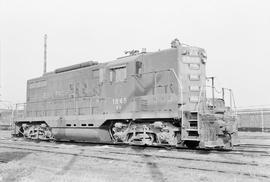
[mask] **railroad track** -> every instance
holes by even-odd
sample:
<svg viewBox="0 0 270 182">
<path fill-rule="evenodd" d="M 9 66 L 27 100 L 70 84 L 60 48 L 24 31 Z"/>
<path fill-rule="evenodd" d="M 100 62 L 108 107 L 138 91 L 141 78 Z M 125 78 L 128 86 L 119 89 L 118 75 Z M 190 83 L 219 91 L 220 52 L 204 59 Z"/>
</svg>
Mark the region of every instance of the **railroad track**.
<svg viewBox="0 0 270 182">
<path fill-rule="evenodd" d="M 266 140 L 270 140 L 270 137 L 268 136 L 240 136 L 239 139 L 255 139 Z"/>
<path fill-rule="evenodd" d="M 206 154 L 207 153 L 219 154 L 236 155 L 247 155 L 252 154 L 250 155 L 256 154 L 267 157 L 270 156 L 270 151 L 265 151 L 265 149 L 269 148 L 270 150 L 270 145 L 260 145 L 248 144 L 244 144 L 234 148 L 233 150 L 210 149 L 199 148 L 195 149 L 189 149 L 185 147 L 169 147 L 163 146 L 165 147 L 159 146 L 150 146 L 147 148 L 152 149 L 164 149 L 169 151 L 170 150 L 174 150 L 178 152 L 190 152 Z M 112 143 L 104 144 L 97 143 L 81 142 L 70 142 L 60 141 L 55 143 L 60 144 L 72 145 L 85 146 L 104 146 L 106 145 L 115 146 L 115 148 L 121 148 L 130 147 L 130 145 L 126 144 L 110 144 Z M 39 146 L 33 144 L 32 140 L 21 140 L 29 143 L 26 144 L 29 146 Z M 258 148 L 263 150 L 253 150 L 250 148 Z M 59 148 L 59 146 L 51 146 L 49 147 L 55 148 Z M 144 148 L 146 147 L 144 146 L 139 146 L 139 145 L 135 147 Z M 42 142 L 47 143 L 47 141 L 39 141 Z M 1 139 L 4 141 L 6 140 Z"/>
<path fill-rule="evenodd" d="M 149 149 L 157 149 L 174 150 L 178 152 L 189 152 L 207 154 L 211 154 L 209 153 L 216 154 L 236 155 L 254 155 L 254 154 L 266 157 L 270 157 L 270 151 L 265 151 L 265 148 L 268 148 L 268 145 L 261 145 L 245 144 L 236 147 L 232 150 L 209 149 L 197 148 L 199 149 L 188 149 L 185 147 L 176 147 L 178 148 L 172 147 L 150 146 Z M 58 144 L 74 145 L 83 146 L 104 146 L 106 145 L 115 146 L 115 148 L 121 148 L 130 147 L 130 145 L 124 144 L 110 144 L 112 143 L 106 144 L 95 143 L 83 142 L 64 142 L 60 141 L 62 142 L 55 142 Z M 29 146 L 38 146 L 33 144 L 32 140 L 21 140 L 29 143 L 26 144 Z M 263 150 L 253 150 L 250 148 L 260 148 Z M 59 148 L 59 146 L 51 146 L 49 147 L 55 148 Z M 138 147 L 145 148 L 145 146 L 135 146 Z M 40 141 L 46 143 L 48 142 L 46 141 Z M 269 148 L 270 150 L 270 146 L 269 144 Z"/>
<path fill-rule="evenodd" d="M 159 159 L 183 161 L 204 162 L 208 164 L 204 165 L 209 167 L 211 163 L 218 163 L 230 165 L 235 166 L 235 165 L 240 166 L 259 166 L 255 163 L 243 162 L 225 161 L 217 160 L 203 159 L 199 159 L 183 157 L 176 157 L 153 154 L 138 153 L 130 152 L 113 151 L 95 150 L 94 151 L 95 154 L 84 154 L 76 152 L 72 152 L 58 151 L 58 149 L 65 149 L 58 146 L 48 146 L 35 145 L 31 144 L 26 146 L 25 144 L 12 144 L 5 142 L 0 142 L 0 147 L 18 150 L 23 150 L 33 152 L 52 153 L 62 155 L 80 156 L 81 157 L 94 158 L 104 160 L 111 160 L 121 162 L 125 162 L 140 163 L 145 164 L 145 161 L 140 161 L 131 159 L 131 157 L 126 157 L 127 156 L 135 156 L 140 157 L 147 158 L 151 157 L 155 159 Z M 230 174 L 246 176 L 253 177 L 270 178 L 270 175 L 258 174 L 251 174 L 247 172 L 242 171 L 228 170 L 202 167 L 183 165 L 188 163 L 186 162 L 179 164 L 173 166 L 177 168 L 195 170 L 201 171 L 214 172 L 226 174 Z M 165 163 L 164 162 L 160 165 L 167 165 L 171 167 L 172 163 Z M 115 154 L 119 156 L 107 155 L 109 154 Z M 121 157 L 125 156 L 125 159 Z M 3 164 L 6 161 L 2 161 Z"/>
<path fill-rule="evenodd" d="M 96 149 L 93 151 L 98 152 L 102 152 L 108 154 L 117 154 L 124 155 L 139 156 L 154 157 L 166 159 L 176 159 L 192 161 L 210 162 L 218 163 L 229 164 L 243 165 L 258 166 L 258 164 L 254 163 L 239 162 L 229 161 L 221 161 L 206 159 L 198 159 L 183 157 L 178 157 L 168 156 L 153 154 L 145 154 L 130 152 L 112 151 L 96 150 Z M 41 147 L 46 147 L 56 149 L 63 149 L 63 148 L 56 146 L 47 146 L 29 145 L 28 143 L 28 146 Z M 143 147 L 137 146 L 134 147 L 138 147 L 139 151 Z M 24 144 L 18 144 L 16 145 L 25 146 L 25 144 Z M 182 152 L 186 152 L 188 151 L 184 151 Z M 2 144 L 1 141 L 0 144 Z"/>
<path fill-rule="evenodd" d="M 270 149 L 270 145 L 260 144 L 241 144 L 240 147 L 256 148 L 265 148 Z"/>
</svg>

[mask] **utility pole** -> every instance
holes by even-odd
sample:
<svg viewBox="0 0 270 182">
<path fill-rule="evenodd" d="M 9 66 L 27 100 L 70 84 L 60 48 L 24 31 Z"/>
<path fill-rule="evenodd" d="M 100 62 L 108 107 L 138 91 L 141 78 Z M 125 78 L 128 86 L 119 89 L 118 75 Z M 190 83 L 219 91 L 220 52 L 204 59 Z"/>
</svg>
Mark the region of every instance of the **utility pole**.
<svg viewBox="0 0 270 182">
<path fill-rule="evenodd" d="M 224 99 L 225 91 L 226 90 L 228 90 L 230 95 L 229 94 L 230 98 L 229 96 L 230 102 L 230 108 L 234 107 L 233 106 L 234 99 L 233 96 L 232 89 L 226 88 L 222 88 L 222 97 L 224 101 L 225 97 Z M 234 106 L 235 108 L 235 104 L 234 102 Z"/>
<path fill-rule="evenodd" d="M 47 68 L 47 34 L 45 34 L 44 37 L 44 61 L 43 70 L 43 74 L 44 74 L 48 71 L 46 70 Z"/>
<path fill-rule="evenodd" d="M 2 69 L 1 64 L 2 58 L 1 60 L 2 56 L 2 51 L 1 53 L 2 49 L 2 45 L 0 40 L 0 101 L 1 99 L 1 93 L 2 89 L 1 91 L 2 87 L 2 76 L 1 78 L 2 74 Z"/>
<path fill-rule="evenodd" d="M 264 132 L 264 117 L 263 108 L 261 111 L 261 131 Z"/>
</svg>

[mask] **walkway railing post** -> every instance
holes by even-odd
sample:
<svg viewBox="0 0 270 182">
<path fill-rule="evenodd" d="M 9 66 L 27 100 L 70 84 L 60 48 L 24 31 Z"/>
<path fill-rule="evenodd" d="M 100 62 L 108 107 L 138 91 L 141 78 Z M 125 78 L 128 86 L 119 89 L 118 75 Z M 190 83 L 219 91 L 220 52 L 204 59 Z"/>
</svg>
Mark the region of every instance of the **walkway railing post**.
<svg viewBox="0 0 270 182">
<path fill-rule="evenodd" d="M 261 111 L 261 124 L 262 132 L 264 132 L 264 114 L 262 109 Z"/>
</svg>

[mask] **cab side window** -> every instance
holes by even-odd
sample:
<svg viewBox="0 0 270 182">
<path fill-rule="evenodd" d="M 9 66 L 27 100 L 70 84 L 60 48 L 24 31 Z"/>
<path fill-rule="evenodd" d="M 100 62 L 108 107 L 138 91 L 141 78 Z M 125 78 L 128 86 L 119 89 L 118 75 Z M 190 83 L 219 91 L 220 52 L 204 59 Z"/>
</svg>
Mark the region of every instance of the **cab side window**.
<svg viewBox="0 0 270 182">
<path fill-rule="evenodd" d="M 136 73 L 134 74 L 138 75 L 141 75 L 142 73 L 142 62 L 138 61 L 136 63 Z"/>
<path fill-rule="evenodd" d="M 92 71 L 92 75 L 93 79 L 98 79 L 99 77 L 99 69 L 96 69 Z"/>
<path fill-rule="evenodd" d="M 121 82 L 126 80 L 127 76 L 127 71 L 126 66 L 121 66 L 123 67 L 111 68 L 110 71 L 110 81 L 113 82 Z"/>
</svg>

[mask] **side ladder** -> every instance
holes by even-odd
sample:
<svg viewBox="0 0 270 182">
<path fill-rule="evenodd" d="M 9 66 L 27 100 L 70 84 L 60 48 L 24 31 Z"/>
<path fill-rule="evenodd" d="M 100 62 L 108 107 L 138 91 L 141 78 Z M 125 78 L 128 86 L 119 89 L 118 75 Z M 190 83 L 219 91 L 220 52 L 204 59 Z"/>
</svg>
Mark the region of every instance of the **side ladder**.
<svg viewBox="0 0 270 182">
<path fill-rule="evenodd" d="M 187 141 L 199 141 L 199 115 L 198 111 L 186 111 L 188 112 L 184 112 L 184 115 L 182 119 L 182 140 Z"/>
<path fill-rule="evenodd" d="M 200 88 L 199 99 L 194 108 L 196 110 L 187 111 L 182 114 L 182 140 L 185 141 L 200 141 L 199 122 L 199 116 L 200 106 L 202 98 L 203 85 L 201 84 Z"/>
</svg>

